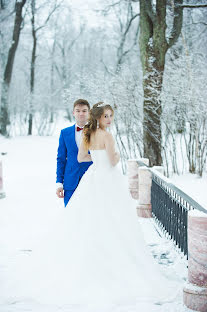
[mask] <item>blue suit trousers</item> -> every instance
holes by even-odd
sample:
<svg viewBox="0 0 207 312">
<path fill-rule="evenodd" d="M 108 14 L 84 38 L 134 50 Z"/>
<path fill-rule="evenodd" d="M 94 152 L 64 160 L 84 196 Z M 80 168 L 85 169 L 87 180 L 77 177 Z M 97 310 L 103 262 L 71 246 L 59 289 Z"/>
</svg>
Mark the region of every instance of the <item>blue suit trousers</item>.
<svg viewBox="0 0 207 312">
<path fill-rule="evenodd" d="M 76 190 L 64 190 L 64 203 L 65 207 L 66 207 L 69 201 L 69 200 L 74 192 Z"/>
<path fill-rule="evenodd" d="M 65 207 L 66 207 L 71 197 L 76 189 L 72 190 L 64 190 L 64 203 Z M 78 184 L 79 184 L 79 183 L 81 179 L 80 177 Z"/>
</svg>

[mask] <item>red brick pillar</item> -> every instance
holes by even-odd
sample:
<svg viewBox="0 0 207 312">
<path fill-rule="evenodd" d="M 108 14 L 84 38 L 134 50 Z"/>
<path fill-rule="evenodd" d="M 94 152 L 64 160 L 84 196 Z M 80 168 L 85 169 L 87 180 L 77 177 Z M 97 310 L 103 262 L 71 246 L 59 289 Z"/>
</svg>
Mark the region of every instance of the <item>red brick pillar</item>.
<svg viewBox="0 0 207 312">
<path fill-rule="evenodd" d="M 205 312 L 207 311 L 207 214 L 206 214 L 195 209 L 188 212 L 188 281 L 184 284 L 183 295 L 184 304 L 189 308 L 196 311 Z"/>
<path fill-rule="evenodd" d="M 138 190 L 139 184 L 138 180 L 139 182 L 138 170 L 140 166 L 137 162 L 137 161 L 141 161 L 147 165 L 148 167 L 149 165 L 149 159 L 145 158 L 141 158 L 137 159 L 129 159 L 128 162 L 128 175 L 129 189 L 133 199 L 138 199 L 139 192 Z"/>
<path fill-rule="evenodd" d="M 150 170 L 148 170 L 148 167 L 143 166 L 138 169 L 139 182 L 138 180 L 138 193 L 139 191 L 138 198 L 137 215 L 140 217 L 148 218 L 152 217 L 151 200 L 151 189 L 152 179 L 152 175 Z"/>
</svg>

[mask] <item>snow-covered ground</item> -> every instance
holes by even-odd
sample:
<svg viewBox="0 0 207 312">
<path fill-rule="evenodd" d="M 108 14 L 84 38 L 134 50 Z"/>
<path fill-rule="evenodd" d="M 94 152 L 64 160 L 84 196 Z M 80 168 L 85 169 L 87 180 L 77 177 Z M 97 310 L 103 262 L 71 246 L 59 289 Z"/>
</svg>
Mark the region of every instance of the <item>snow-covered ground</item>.
<svg viewBox="0 0 207 312">
<path fill-rule="evenodd" d="M 36 136 L 28 137 L 18 137 L 11 139 L 7 139 L 0 137 L 0 152 L 7 152 L 6 156 L 2 156 L 3 165 L 4 187 L 6 194 L 6 198 L 0 200 L 0 246 L 1 250 L 0 259 L 0 279 L 8 282 L 11 278 L 15 280 L 15 276 L 11 276 L 7 265 L 23 255 L 32 257 L 32 250 L 29 249 L 31 241 L 44 234 L 45 226 L 53 217 L 51 208 L 55 205 L 61 209 L 63 208 L 63 201 L 57 198 L 55 192 L 56 155 L 58 142 L 58 135 L 50 137 L 40 137 Z M 173 242 L 164 237 L 159 229 L 153 219 L 140 219 L 146 241 L 153 255 L 160 264 L 164 274 L 173 279 L 179 281 L 180 285 L 184 284 L 187 277 L 187 263 L 186 259 L 174 246 Z M 81 308 L 74 310 L 74 308 L 67 306 L 41 305 L 37 302 L 29 301 L 25 297 L 20 300 L 8 299 L 7 294 L 2 294 L 0 285 L 0 311 L 3 312 L 33 311 L 31 312 L 76 311 L 83 312 Z M 125 306 L 114 307 L 107 311 L 133 312 L 137 311 L 150 312 L 178 312 L 191 311 L 184 306 L 182 300 L 182 292 L 175 302 L 167 302 L 160 305 L 155 305 L 145 302 L 138 302 L 136 306 Z M 196 181 L 199 181 L 197 192 L 199 199 L 206 184 L 206 178 L 200 179 L 192 178 L 190 183 L 188 174 L 185 193 L 189 186 L 190 196 L 195 195 Z M 203 205 L 207 202 L 205 195 L 202 195 Z M 185 183 L 185 177 L 180 179 L 182 185 Z M 88 312 L 85 308 L 84 312 Z"/>
<path fill-rule="evenodd" d="M 189 173 L 187 173 L 183 175 L 173 175 L 170 179 L 175 185 L 191 197 L 197 202 L 204 208 L 207 210 L 207 191 L 206 193 L 207 187 L 207 174 L 205 171 L 202 178 L 197 175 Z"/>
</svg>

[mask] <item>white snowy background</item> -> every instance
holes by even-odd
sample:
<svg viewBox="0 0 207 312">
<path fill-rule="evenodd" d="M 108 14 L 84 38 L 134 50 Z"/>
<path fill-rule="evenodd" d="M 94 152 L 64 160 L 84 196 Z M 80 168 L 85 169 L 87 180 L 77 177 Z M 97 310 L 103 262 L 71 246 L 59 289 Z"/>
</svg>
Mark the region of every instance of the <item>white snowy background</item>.
<svg viewBox="0 0 207 312">
<path fill-rule="evenodd" d="M 104 2 L 96 0 L 79 0 L 51 1 L 37 0 L 36 4 L 38 9 L 35 18 L 36 28 L 40 27 L 37 37 L 37 54 L 35 66 L 35 76 L 34 89 L 32 95 L 30 89 L 30 75 L 32 46 L 30 1 L 24 6 L 24 22 L 15 59 L 9 96 L 9 111 L 10 122 L 8 126 L 9 138 L 0 136 L 0 156 L 3 166 L 3 180 L 6 197 L 0 201 L 0 281 L 16 281 L 9 269 L 11 263 L 17 261 L 22 257 L 32 257 L 31 243 L 44 235 L 45 227 L 55 218 L 54 209 L 63 209 L 63 200 L 58 199 L 55 193 L 56 159 L 59 134 L 61 129 L 72 124 L 72 104 L 78 98 L 85 98 L 92 104 L 101 100 L 118 105 L 115 118 L 117 128 L 114 132 L 122 159 L 118 168 L 127 174 L 127 158 L 140 158 L 143 150 L 142 134 L 143 106 L 142 74 L 137 33 L 139 23 L 138 18 L 134 20 L 122 46 L 127 19 L 126 15 L 128 2 L 108 0 Z M 194 10 L 184 9 L 182 32 L 176 44 L 167 52 L 162 97 L 163 114 L 162 119 L 163 143 L 163 163 L 166 176 L 178 187 L 207 209 L 207 173 L 205 160 L 201 176 L 199 175 L 200 151 L 204 151 L 204 160 L 206 159 L 207 133 L 207 91 L 203 84 L 207 78 L 207 42 L 206 29 L 207 10 L 203 8 Z M 179 281 L 181 288 L 187 278 L 187 260 L 171 241 L 165 237 L 153 219 L 140 219 L 147 244 L 151 252 L 163 271 L 169 278 Z M 8 298 L 8 293 L 3 293 L 0 284 L 0 312 L 20 312 L 24 311 L 41 312 L 72 311 L 87 312 L 77 308 L 62 306 L 45 306 L 24 299 Z M 0 77 L 2 83 L 6 59 L 11 42 L 14 18 L 14 1 L 0 1 L 5 4 L 0 16 L 1 35 L 0 40 Z M 113 307 L 109 311 L 124 312 L 146 311 L 153 312 L 178 312 L 191 311 L 183 305 L 182 292 L 175 302 L 167 302 L 161 305 L 152 305 L 145 302 L 138 302 L 137 306 Z M 33 113 L 33 122 L 32 135 L 28 136 L 29 113 Z M 189 172 L 189 161 L 196 163 L 194 175 Z M 138 13 L 138 2 L 132 1 L 133 14 Z M 117 76 L 116 72 L 120 54 L 122 58 L 122 66 Z M 58 6 L 44 25 L 49 13 L 58 2 Z M 168 9 L 168 25 L 171 20 L 171 10 Z M 195 128 L 191 130 L 193 121 Z"/>
</svg>

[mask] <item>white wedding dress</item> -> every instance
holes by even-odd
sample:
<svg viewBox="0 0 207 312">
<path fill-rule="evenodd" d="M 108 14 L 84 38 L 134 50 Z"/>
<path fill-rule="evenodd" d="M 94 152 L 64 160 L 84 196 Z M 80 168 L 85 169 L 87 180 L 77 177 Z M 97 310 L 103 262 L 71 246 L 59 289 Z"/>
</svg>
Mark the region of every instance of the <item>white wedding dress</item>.
<svg viewBox="0 0 207 312">
<path fill-rule="evenodd" d="M 131 198 L 126 179 L 117 167 L 111 166 L 106 150 L 91 150 L 92 164 L 83 176 L 76 190 L 70 200 L 66 208 L 59 208 L 55 220 L 46 231 L 45 235 L 37 245 L 32 248 L 32 258 L 27 264 L 21 263 L 19 268 L 22 278 L 18 284 L 16 295 L 31 298 L 42 303 L 64 304 L 95 307 L 95 311 L 100 311 L 97 307 L 116 304 L 132 304 L 139 301 L 154 302 L 175 296 L 176 283 L 168 280 L 161 272 L 159 266 L 151 255 L 145 242 L 144 238 L 136 211 L 136 201 Z"/>
</svg>

